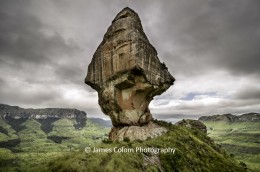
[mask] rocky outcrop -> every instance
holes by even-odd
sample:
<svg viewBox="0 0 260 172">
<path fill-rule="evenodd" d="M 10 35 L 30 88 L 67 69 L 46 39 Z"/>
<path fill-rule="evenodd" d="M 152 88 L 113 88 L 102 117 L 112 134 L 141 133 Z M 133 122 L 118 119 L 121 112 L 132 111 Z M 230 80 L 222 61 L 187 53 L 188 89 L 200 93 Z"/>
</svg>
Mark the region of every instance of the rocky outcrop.
<svg viewBox="0 0 260 172">
<path fill-rule="evenodd" d="M 20 130 L 23 128 L 19 128 L 21 123 L 25 122 L 28 119 L 35 119 L 42 124 L 43 129 L 47 131 L 50 126 L 51 128 L 51 124 L 55 121 L 62 118 L 75 119 L 76 121 L 75 128 L 81 128 L 85 126 L 86 124 L 86 119 L 87 117 L 85 112 L 74 109 L 51 108 L 41 109 L 24 109 L 17 106 L 11 106 L 3 104 L 0 104 L 0 118 L 7 120 L 16 130 Z"/>
<path fill-rule="evenodd" d="M 121 128 L 117 127 L 113 127 L 109 135 L 109 137 L 111 140 L 115 140 L 122 141 L 126 138 L 130 140 L 130 141 L 137 140 L 145 140 L 159 136 L 167 132 L 167 129 L 154 123 L 150 122 L 149 121 L 148 125 L 140 126 L 126 126 Z"/>
<path fill-rule="evenodd" d="M 207 133 L 207 127 L 201 122 L 197 120 L 188 119 L 184 119 L 176 123 L 176 125 L 183 126 L 193 129 L 197 129 L 205 133 Z"/>
<path fill-rule="evenodd" d="M 238 115 L 226 114 L 220 115 L 204 116 L 200 117 L 199 120 L 202 121 L 222 121 L 231 123 L 238 122 L 259 122 L 260 120 L 260 114 L 258 113 L 245 113 L 247 114 Z"/>
<path fill-rule="evenodd" d="M 153 46 L 150 43 L 143 30 L 139 15 L 130 8 L 125 8 L 117 15 L 108 29 L 101 43 L 94 54 L 91 62 L 88 67 L 88 71 L 85 82 L 98 92 L 99 104 L 103 112 L 111 118 L 114 127 L 135 126 L 140 126 L 147 125 L 152 120 L 152 116 L 148 108 L 150 102 L 154 96 L 159 95 L 168 89 L 173 84 L 174 79 L 168 71 L 164 63 L 161 63 L 157 56 L 157 52 Z"/>
</svg>

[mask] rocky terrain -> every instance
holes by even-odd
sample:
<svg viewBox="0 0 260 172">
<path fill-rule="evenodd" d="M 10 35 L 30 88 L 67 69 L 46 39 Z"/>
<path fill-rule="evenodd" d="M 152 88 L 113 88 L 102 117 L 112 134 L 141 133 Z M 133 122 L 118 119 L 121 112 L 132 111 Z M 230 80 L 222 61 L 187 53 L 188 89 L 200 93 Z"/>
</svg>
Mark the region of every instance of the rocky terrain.
<svg viewBox="0 0 260 172">
<path fill-rule="evenodd" d="M 122 136 L 127 135 L 131 138 L 147 139 L 149 137 L 154 137 L 166 131 L 166 129 L 156 125 L 157 124 L 148 124 L 152 121 L 152 116 L 148 107 L 154 96 L 159 95 L 168 89 L 172 85 L 175 80 L 169 72 L 165 64 L 160 62 L 156 50 L 150 43 L 144 32 L 139 16 L 136 12 L 129 8 L 125 8 L 120 12 L 119 12 L 105 34 L 103 40 L 94 54 L 91 62 L 88 67 L 88 71 L 85 82 L 98 92 L 99 104 L 103 112 L 110 117 L 114 127 L 111 131 L 110 138 L 114 140 L 123 140 Z M 138 132 L 134 131 L 144 131 L 142 137 L 132 136 Z M 149 133 L 157 133 L 153 134 L 146 135 Z"/>
<path fill-rule="evenodd" d="M 203 132 L 206 133 L 207 133 L 207 127 L 201 122 L 197 120 L 185 119 L 182 120 L 176 123 L 176 125 L 183 126 L 193 129 L 198 129 Z"/>
<path fill-rule="evenodd" d="M 239 116 L 230 114 L 217 115 L 209 116 L 203 116 L 198 119 L 198 120 L 203 121 L 224 121 L 232 123 L 235 122 L 260 122 L 260 114 L 258 113 L 245 113 L 247 114 L 243 114 Z"/>
</svg>

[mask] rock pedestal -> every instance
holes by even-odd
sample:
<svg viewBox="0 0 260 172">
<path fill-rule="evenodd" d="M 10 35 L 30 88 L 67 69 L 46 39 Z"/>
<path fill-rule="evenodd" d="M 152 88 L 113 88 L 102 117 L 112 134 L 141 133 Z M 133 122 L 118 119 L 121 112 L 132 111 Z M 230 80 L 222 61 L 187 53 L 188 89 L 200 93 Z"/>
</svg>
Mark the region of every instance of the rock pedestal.
<svg viewBox="0 0 260 172">
<path fill-rule="evenodd" d="M 154 96 L 159 95 L 168 89 L 173 83 L 175 79 L 172 77 L 164 63 L 161 63 L 157 56 L 157 52 L 148 40 L 143 30 L 139 15 L 130 8 L 125 8 L 120 12 L 119 12 L 108 29 L 101 43 L 94 54 L 91 62 L 88 67 L 88 71 L 85 83 L 89 85 L 98 92 L 99 104 L 103 112 L 111 118 L 114 128 L 110 131 L 111 139 L 118 140 L 118 137 L 114 137 L 116 133 L 122 135 L 119 131 L 126 132 L 124 127 L 135 128 L 134 130 L 147 128 L 145 129 L 151 131 L 151 126 L 156 128 L 156 124 L 151 123 L 152 117 L 148 107 L 150 102 Z"/>
</svg>

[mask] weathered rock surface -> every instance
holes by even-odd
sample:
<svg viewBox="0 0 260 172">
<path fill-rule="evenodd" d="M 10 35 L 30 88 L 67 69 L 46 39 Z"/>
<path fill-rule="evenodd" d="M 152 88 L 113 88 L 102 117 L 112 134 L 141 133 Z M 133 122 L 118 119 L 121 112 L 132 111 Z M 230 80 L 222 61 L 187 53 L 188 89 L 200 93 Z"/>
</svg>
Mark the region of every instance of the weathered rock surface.
<svg viewBox="0 0 260 172">
<path fill-rule="evenodd" d="M 176 123 L 176 125 L 183 126 L 190 128 L 193 128 L 191 129 L 195 128 L 200 130 L 205 133 L 207 133 L 207 127 L 201 122 L 197 120 L 188 119 L 184 119 Z"/>
<path fill-rule="evenodd" d="M 167 129 L 152 122 L 150 122 L 146 125 L 142 126 L 128 126 L 121 128 L 113 127 L 109 135 L 109 138 L 113 140 L 123 141 L 125 139 L 123 138 L 127 138 L 131 141 L 136 140 L 146 140 L 150 138 L 154 138 L 163 134 L 167 132 Z"/>
<path fill-rule="evenodd" d="M 98 92 L 99 100 L 99 104 L 103 112 L 111 118 L 114 127 L 133 126 L 138 126 L 147 125 L 152 120 L 152 116 L 148 108 L 150 102 L 154 96 L 159 95 L 168 89 L 173 83 L 175 79 L 172 77 L 164 63 L 161 63 L 157 56 L 157 52 L 153 46 L 150 43 L 143 30 L 139 15 L 131 9 L 127 7 L 117 14 L 111 25 L 108 29 L 101 43 L 94 54 L 91 62 L 88 67 L 88 71 L 85 82 Z"/>
</svg>

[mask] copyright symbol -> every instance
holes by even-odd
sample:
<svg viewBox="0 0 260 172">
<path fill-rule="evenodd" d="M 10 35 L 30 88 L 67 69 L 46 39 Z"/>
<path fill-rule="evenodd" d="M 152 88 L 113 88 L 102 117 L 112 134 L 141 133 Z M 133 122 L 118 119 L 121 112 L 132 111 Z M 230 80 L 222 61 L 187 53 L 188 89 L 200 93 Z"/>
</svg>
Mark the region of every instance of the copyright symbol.
<svg viewBox="0 0 260 172">
<path fill-rule="evenodd" d="M 89 147 L 85 147 L 85 151 L 86 153 L 90 153 L 91 152 L 91 148 Z"/>
</svg>

